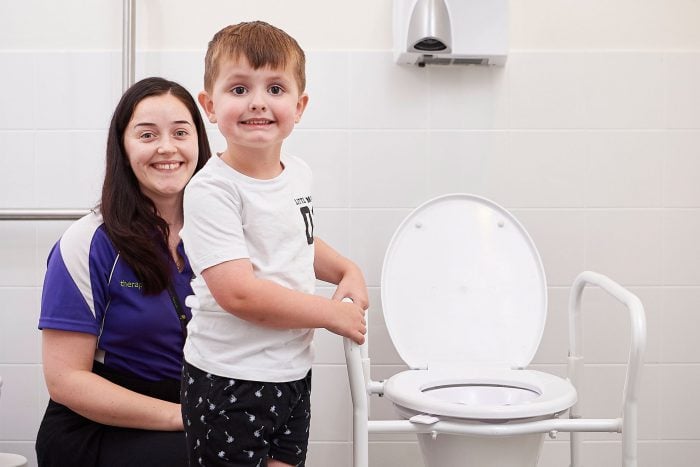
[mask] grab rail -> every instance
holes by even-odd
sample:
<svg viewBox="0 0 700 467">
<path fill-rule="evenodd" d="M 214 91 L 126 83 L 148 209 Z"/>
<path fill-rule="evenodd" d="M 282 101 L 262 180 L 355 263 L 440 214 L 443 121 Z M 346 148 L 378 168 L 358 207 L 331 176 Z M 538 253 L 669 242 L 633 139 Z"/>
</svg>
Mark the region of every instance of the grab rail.
<svg viewBox="0 0 700 467">
<path fill-rule="evenodd" d="M 0 209 L 0 220 L 19 221 L 44 220 L 77 220 L 91 211 L 88 209 Z"/>
<path fill-rule="evenodd" d="M 135 4 L 134 0 L 123 0 L 123 26 L 122 49 L 122 92 L 124 92 L 135 82 Z"/>
<path fill-rule="evenodd" d="M 122 74 L 122 92 L 126 91 L 135 81 L 135 0 L 123 0 Z M 86 209 L 0 209 L 0 221 L 62 220 L 76 220 L 87 214 L 90 211 Z"/>
</svg>

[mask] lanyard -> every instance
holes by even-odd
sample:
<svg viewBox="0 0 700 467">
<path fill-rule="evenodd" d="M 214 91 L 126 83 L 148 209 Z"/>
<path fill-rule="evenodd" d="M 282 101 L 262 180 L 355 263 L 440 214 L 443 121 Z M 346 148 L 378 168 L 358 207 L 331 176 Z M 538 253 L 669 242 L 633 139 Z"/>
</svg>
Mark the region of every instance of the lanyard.
<svg viewBox="0 0 700 467">
<path fill-rule="evenodd" d="M 167 288 L 173 305 L 179 320 L 181 327 L 183 336 L 186 340 L 187 336 L 187 327 L 186 329 L 187 321 L 187 317 L 185 313 L 184 309 L 175 291 L 173 285 L 169 283 Z"/>
</svg>

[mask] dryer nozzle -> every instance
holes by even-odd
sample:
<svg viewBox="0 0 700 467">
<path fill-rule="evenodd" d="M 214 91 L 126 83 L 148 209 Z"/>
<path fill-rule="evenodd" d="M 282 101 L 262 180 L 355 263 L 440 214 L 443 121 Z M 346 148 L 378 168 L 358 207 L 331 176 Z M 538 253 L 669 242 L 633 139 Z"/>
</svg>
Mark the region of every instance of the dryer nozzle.
<svg viewBox="0 0 700 467">
<path fill-rule="evenodd" d="M 431 38 L 427 38 L 422 40 L 413 46 L 414 49 L 420 51 L 427 51 L 431 52 L 442 51 L 446 50 L 448 47 L 443 42 L 438 39 Z"/>
<path fill-rule="evenodd" d="M 451 44 L 452 38 L 449 12 L 444 0 L 418 0 L 415 4 L 411 16 L 408 31 L 408 44 L 410 44 L 410 51 L 417 52 L 450 53 L 452 49 Z"/>
</svg>

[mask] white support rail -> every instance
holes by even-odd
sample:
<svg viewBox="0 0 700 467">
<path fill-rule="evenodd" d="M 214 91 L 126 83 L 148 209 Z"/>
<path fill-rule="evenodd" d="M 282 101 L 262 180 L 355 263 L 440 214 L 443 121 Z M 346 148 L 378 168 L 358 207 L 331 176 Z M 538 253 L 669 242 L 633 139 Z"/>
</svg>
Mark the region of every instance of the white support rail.
<svg viewBox="0 0 700 467">
<path fill-rule="evenodd" d="M 643 306 L 636 296 L 604 275 L 588 271 L 580 274 L 573 283 L 569 303 L 569 378 L 574 387 L 579 388 L 583 380 L 582 338 L 583 334 L 580 307 L 584 288 L 588 285 L 598 286 L 625 305 L 629 309 L 631 324 L 631 345 L 624 391 L 621 417 L 608 419 L 583 419 L 579 413 L 580 399 L 569 411 L 569 419 L 555 419 L 505 424 L 465 424 L 443 421 L 428 424 L 414 423 L 409 420 L 399 420 L 369 421 L 368 395 L 383 393 L 383 383 L 370 380 L 367 342 L 360 346 L 345 337 L 344 345 L 353 409 L 353 467 L 368 467 L 369 433 L 439 433 L 486 436 L 508 436 L 539 433 L 571 432 L 571 467 L 581 467 L 580 450 L 582 432 L 622 432 L 622 467 L 637 467 L 637 418 L 638 390 L 646 340 L 646 326 Z"/>
<path fill-rule="evenodd" d="M 353 407 L 353 467 L 368 467 L 369 463 L 368 458 L 369 436 L 368 417 L 369 419 L 368 395 L 367 386 L 369 381 L 365 379 L 365 375 L 363 369 L 361 347 L 350 339 L 346 338 L 343 339 Z M 365 342 L 362 347 L 367 347 Z"/>
<path fill-rule="evenodd" d="M 643 362 L 643 356 L 646 345 L 646 323 L 643 305 L 639 298 L 606 276 L 590 271 L 585 271 L 578 275 L 573 284 L 569 298 L 569 378 L 576 388 L 583 382 L 583 322 L 581 312 L 581 300 L 586 285 L 596 285 L 627 307 L 630 315 L 631 340 L 622 403 L 622 466 L 627 467 L 637 467 L 637 426 L 638 392 Z M 570 445 L 572 462 L 570 467 L 581 467 L 581 438 L 580 434 L 572 433 Z M 570 418 L 577 419 L 581 417 L 579 410 L 581 398 L 569 411 Z"/>
<path fill-rule="evenodd" d="M 433 433 L 438 434 L 471 435 L 485 437 L 513 436 L 542 433 L 573 432 L 621 432 L 622 419 L 549 419 L 537 421 L 508 424 L 465 424 L 443 421 L 439 421 L 432 424 L 414 423 L 409 420 L 368 421 L 370 432 L 393 433 L 411 433 L 422 434 Z"/>
</svg>

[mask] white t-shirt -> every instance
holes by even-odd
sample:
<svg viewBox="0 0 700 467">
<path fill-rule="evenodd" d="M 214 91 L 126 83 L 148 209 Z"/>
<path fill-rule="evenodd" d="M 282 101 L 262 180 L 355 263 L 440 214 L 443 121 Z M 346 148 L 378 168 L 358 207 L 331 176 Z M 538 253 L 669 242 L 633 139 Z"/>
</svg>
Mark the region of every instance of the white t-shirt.
<svg viewBox="0 0 700 467">
<path fill-rule="evenodd" d="M 274 329 L 260 326 L 241 319 L 221 308 L 215 300 L 201 276 L 203 270 L 227 261 L 244 258 L 250 259 L 256 276 L 302 292 L 313 294 L 315 289 L 312 202 L 310 191 L 312 178 L 310 168 L 299 158 L 287 156 L 281 158 L 284 169 L 278 177 L 270 180 L 259 180 L 241 174 L 217 157 L 212 157 L 187 185 L 184 198 L 184 224 L 180 235 L 195 276 L 191 285 L 197 299 L 193 304 L 191 321 L 188 326 L 188 336 L 184 348 L 184 357 L 191 364 L 205 371 L 225 377 L 259 381 L 284 382 L 302 379 L 311 367 L 313 359 L 312 339 L 314 329 Z M 235 285 L 235 276 L 230 282 Z"/>
</svg>

